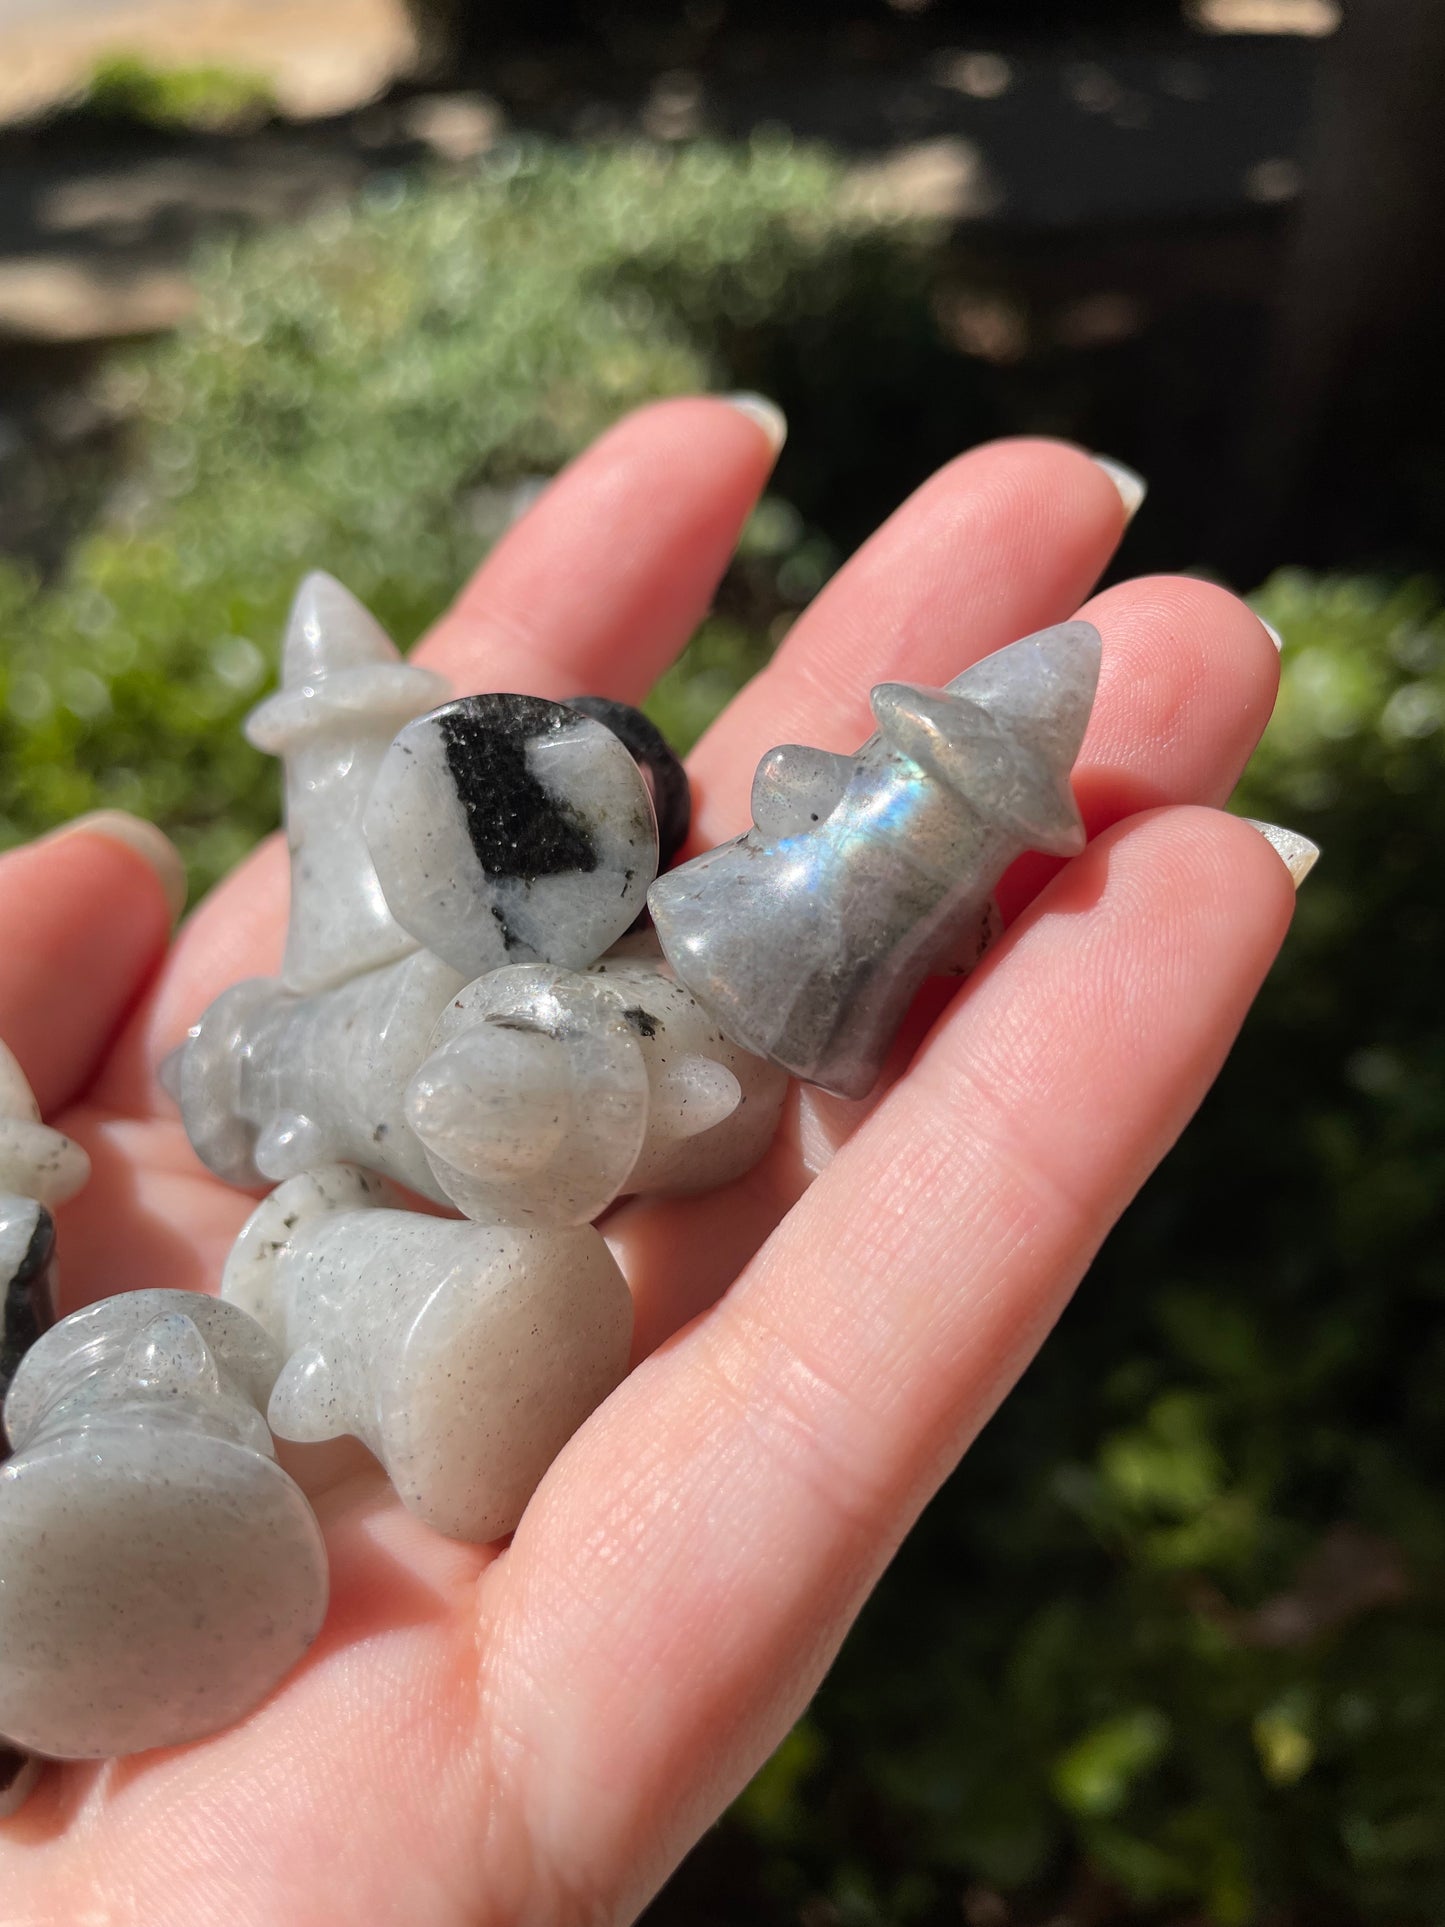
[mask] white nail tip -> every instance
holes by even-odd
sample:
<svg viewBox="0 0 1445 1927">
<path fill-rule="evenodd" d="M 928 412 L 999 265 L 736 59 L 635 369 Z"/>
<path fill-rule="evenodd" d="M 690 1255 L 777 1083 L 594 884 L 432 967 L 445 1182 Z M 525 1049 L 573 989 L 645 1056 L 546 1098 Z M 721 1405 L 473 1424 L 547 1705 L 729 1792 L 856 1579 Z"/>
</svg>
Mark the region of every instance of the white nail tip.
<svg viewBox="0 0 1445 1927">
<path fill-rule="evenodd" d="M 156 875 L 163 889 L 173 924 L 179 921 L 187 899 L 187 878 L 183 859 L 171 840 L 155 825 L 128 812 L 108 809 L 93 812 L 72 821 L 53 834 L 58 838 L 83 833 L 99 836 L 120 844 L 142 858 Z"/>
<path fill-rule="evenodd" d="M 1320 855 L 1319 847 L 1300 833 L 1256 819 L 1244 819 L 1270 843 L 1285 865 L 1297 890 L 1313 868 Z"/>
<path fill-rule="evenodd" d="M 780 452 L 787 438 L 788 428 L 786 417 L 778 405 L 765 396 L 751 392 L 738 392 L 720 398 L 731 407 L 753 422 L 764 432 L 775 455 Z"/>
<path fill-rule="evenodd" d="M 1092 458 L 1097 466 L 1102 469 L 1114 485 L 1124 506 L 1126 522 L 1131 521 L 1144 501 L 1148 491 L 1148 484 L 1139 473 L 1120 461 L 1096 453 Z"/>
<path fill-rule="evenodd" d="M 1280 632 L 1271 624 L 1262 617 L 1257 615 L 1257 619 L 1271 641 L 1277 652 L 1282 652 L 1284 645 L 1284 640 Z"/>
</svg>

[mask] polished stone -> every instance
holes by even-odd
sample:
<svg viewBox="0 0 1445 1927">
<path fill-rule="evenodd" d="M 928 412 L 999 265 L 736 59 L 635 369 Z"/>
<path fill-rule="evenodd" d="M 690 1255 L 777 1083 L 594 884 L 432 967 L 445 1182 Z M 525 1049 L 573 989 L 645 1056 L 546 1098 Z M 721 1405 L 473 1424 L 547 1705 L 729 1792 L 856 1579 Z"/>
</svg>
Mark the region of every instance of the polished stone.
<svg viewBox="0 0 1445 1927">
<path fill-rule="evenodd" d="M 288 1355 L 269 1401 L 269 1421 L 279 1437 L 314 1442 L 351 1434 L 361 1439 L 384 1465 L 403 1504 L 439 1532 L 483 1544 L 512 1531 L 551 1461 L 626 1371 L 632 1326 L 631 1295 L 601 1236 L 589 1226 L 545 1228 L 449 1221 L 396 1208 L 379 1182 L 350 1167 L 332 1166 L 289 1181 L 256 1208 L 232 1252 L 222 1284 L 224 1298 L 254 1314 Z"/>
<path fill-rule="evenodd" d="M 105 1757 L 191 1741 L 232 1723 L 260 1701 L 295 1664 L 320 1628 L 327 1599 L 326 1560 L 319 1529 L 304 1495 L 276 1463 L 263 1413 L 281 1362 L 272 1340 L 240 1310 L 199 1294 L 145 1289 L 101 1301 L 63 1320 L 35 1343 L 20 1364 L 4 1408 L 14 1454 L 0 1469 L 0 1736 L 33 1752 L 64 1758 Z"/>
<path fill-rule="evenodd" d="M 612 728 L 567 706 L 523 695 L 482 694 L 448 703 L 402 728 L 381 761 L 365 807 L 365 834 L 387 902 L 405 930 L 468 977 L 524 959 L 584 968 L 621 936 L 641 911 L 659 859 L 657 831 L 649 789 L 636 760 Z"/>
<path fill-rule="evenodd" d="M 630 954 L 602 960 L 591 973 L 577 973 L 542 965 L 517 965 L 488 974 L 450 1000 L 438 1020 L 432 1052 L 411 1082 L 406 1115 L 446 1196 L 470 1215 L 515 1223 L 580 1224 L 595 1218 L 624 1193 L 693 1191 L 726 1183 L 759 1160 L 776 1130 L 787 1080 L 779 1070 L 736 1046 L 659 962 Z"/>
<path fill-rule="evenodd" d="M 305 577 L 292 606 L 282 650 L 282 687 L 250 714 L 246 728 L 252 744 L 284 760 L 285 818 L 291 861 L 291 904 L 282 980 L 292 991 L 311 992 L 395 959 L 415 947 L 415 940 L 396 922 L 385 900 L 362 830 L 362 813 L 386 750 L 399 727 L 450 694 L 443 677 L 402 661 L 394 645 L 364 606 L 333 578 L 319 571 Z"/>
<path fill-rule="evenodd" d="M 978 662 L 941 692 L 887 683 L 871 692 L 878 732 L 850 759 L 786 744 L 763 759 L 754 790 L 763 817 L 749 833 L 657 879 L 648 901 L 664 952 L 680 980 L 737 1043 L 804 1080 L 855 1098 L 872 1089 L 908 1004 L 926 977 L 965 965 L 989 925 L 991 893 L 1007 865 L 1026 850 L 1074 855 L 1085 839 L 1068 780 L 1090 713 L 1100 660 L 1100 638 L 1090 624 L 1074 621 L 1025 639 Z"/>
</svg>

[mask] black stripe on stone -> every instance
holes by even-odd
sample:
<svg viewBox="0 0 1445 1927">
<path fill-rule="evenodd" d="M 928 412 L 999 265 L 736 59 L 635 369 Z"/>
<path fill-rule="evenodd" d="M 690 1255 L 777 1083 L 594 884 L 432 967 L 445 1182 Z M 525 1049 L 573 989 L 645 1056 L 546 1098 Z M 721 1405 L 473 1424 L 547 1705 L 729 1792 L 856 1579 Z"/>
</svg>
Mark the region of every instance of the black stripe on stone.
<svg viewBox="0 0 1445 1927">
<path fill-rule="evenodd" d="M 542 699 L 513 694 L 486 694 L 457 699 L 433 712 L 451 780 L 465 816 L 468 835 L 479 865 L 487 875 L 528 881 L 571 873 L 590 873 L 598 867 L 599 855 L 584 815 L 543 788 L 527 763 L 527 745 L 572 724 L 569 709 Z"/>
<path fill-rule="evenodd" d="M 581 696 L 567 699 L 567 707 L 603 724 L 623 743 L 644 775 L 652 796 L 659 843 L 658 869 L 664 870 L 687 840 L 691 818 L 690 784 L 684 766 L 654 723 L 640 710 L 625 703 L 596 696 Z"/>
<path fill-rule="evenodd" d="M 0 1401 L 4 1395 L 25 1352 L 54 1321 L 56 1309 L 54 1290 L 55 1230 L 53 1218 L 43 1206 L 35 1204 L 36 1221 L 26 1249 L 11 1278 L 0 1282 L 4 1300 L 0 1311 Z"/>
</svg>

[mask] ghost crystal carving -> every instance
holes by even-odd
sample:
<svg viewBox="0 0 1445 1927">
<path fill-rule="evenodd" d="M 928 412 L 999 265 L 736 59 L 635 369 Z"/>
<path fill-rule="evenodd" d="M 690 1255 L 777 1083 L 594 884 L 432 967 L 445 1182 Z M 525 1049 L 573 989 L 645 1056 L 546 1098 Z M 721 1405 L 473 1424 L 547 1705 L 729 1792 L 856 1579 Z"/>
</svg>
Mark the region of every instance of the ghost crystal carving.
<svg viewBox="0 0 1445 1927">
<path fill-rule="evenodd" d="M 35 1752 L 63 1758 L 104 1757 L 193 1740 L 233 1722 L 267 1694 L 303 1654 L 321 1625 L 328 1591 L 320 1529 L 301 1491 L 275 1462 L 263 1412 L 281 1361 L 269 1337 L 239 1309 L 200 1294 L 147 1289 L 114 1297 L 75 1313 L 40 1338 L 20 1363 L 4 1412 L 14 1454 L 0 1469 L 0 1736 Z"/>
<path fill-rule="evenodd" d="M 450 702 L 401 728 L 381 763 L 365 809 L 365 833 L 387 901 L 402 927 L 470 978 L 513 961 L 541 960 L 579 969 L 599 956 L 638 917 L 658 864 L 658 835 L 649 785 L 616 729 L 571 707 L 529 696 L 485 693 Z"/>
<path fill-rule="evenodd" d="M 751 832 L 656 880 L 648 900 L 664 952 L 679 978 L 737 1042 L 807 1081 L 846 1096 L 861 1097 L 877 1082 L 892 1036 L 925 977 L 954 968 L 976 947 L 996 882 L 1014 858 L 1029 849 L 1069 856 L 1083 847 L 1084 833 L 1068 782 L 1090 714 L 1099 669 L 1101 640 L 1090 624 L 1076 621 L 1033 635 L 981 660 L 939 692 L 891 682 L 871 692 L 878 732 L 851 758 L 787 745 L 763 759 L 754 795 L 760 813 Z"/>
<path fill-rule="evenodd" d="M 512 1530 L 550 1462 L 626 1371 L 632 1325 L 631 1295 L 601 1236 L 589 1226 L 561 1229 L 457 1222 L 388 1207 L 387 1188 L 353 1168 L 335 1165 L 289 1181 L 256 1209 L 232 1251 L 221 1288 L 226 1299 L 251 1311 L 289 1355 L 269 1401 L 270 1422 L 279 1437 L 312 1442 L 354 1433 L 380 1458 L 405 1506 L 442 1533 L 484 1544 Z"/>
<path fill-rule="evenodd" d="M 443 1191 L 468 1214 L 516 1223 L 580 1224 L 595 1218 L 622 1193 L 692 1191 L 725 1183 L 757 1163 L 776 1130 L 787 1078 L 773 1066 L 737 1047 L 657 960 L 621 955 L 584 974 L 544 965 L 518 965 L 491 972 L 448 1001 L 432 1037 L 433 1049 L 408 1088 L 405 1114 Z"/>
<path fill-rule="evenodd" d="M 247 718 L 246 732 L 253 744 L 285 761 L 285 822 L 291 857 L 291 908 L 282 978 L 287 987 L 300 993 L 317 990 L 363 970 L 397 959 L 416 946 L 388 910 L 362 831 L 362 813 L 373 779 L 397 728 L 450 693 L 443 677 L 402 661 L 394 645 L 363 605 L 329 575 L 318 572 L 305 577 L 292 605 L 282 651 L 282 687 Z"/>
<path fill-rule="evenodd" d="M 24 1353 L 55 1317 L 55 1231 L 51 1208 L 67 1201 L 87 1183 L 90 1167 L 86 1152 L 70 1138 L 43 1123 L 33 1093 L 11 1051 L 0 1042 L 0 1400 Z"/>
</svg>

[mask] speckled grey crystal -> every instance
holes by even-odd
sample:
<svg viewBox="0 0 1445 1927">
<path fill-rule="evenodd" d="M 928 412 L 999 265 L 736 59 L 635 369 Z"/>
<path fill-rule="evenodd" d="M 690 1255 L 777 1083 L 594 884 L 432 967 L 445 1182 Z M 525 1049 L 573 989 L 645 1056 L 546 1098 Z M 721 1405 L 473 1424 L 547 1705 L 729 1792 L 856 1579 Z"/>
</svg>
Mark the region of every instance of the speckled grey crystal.
<svg viewBox="0 0 1445 1927">
<path fill-rule="evenodd" d="M 300 1658 L 321 1625 L 328 1592 L 320 1529 L 301 1491 L 275 1463 L 263 1411 L 281 1360 L 268 1335 L 236 1308 L 192 1292 L 140 1291 L 107 1299 L 63 1320 L 33 1345 L 15 1374 L 4 1412 L 15 1454 L 0 1468 L 0 1737 L 40 1754 L 66 1758 L 110 1756 L 193 1740 L 233 1722 L 263 1698 Z"/>
<path fill-rule="evenodd" d="M 235 1246 L 223 1282 L 224 1297 L 254 1313 L 289 1356 L 270 1398 L 269 1419 L 279 1437 L 312 1442 L 354 1433 L 381 1459 L 403 1503 L 437 1531 L 482 1543 L 511 1531 L 554 1456 L 625 1372 L 632 1328 L 631 1295 L 601 1236 L 589 1226 L 560 1229 L 449 1221 L 391 1208 L 374 1180 L 346 1167 L 331 1167 L 285 1183 L 256 1209 Z"/>
<path fill-rule="evenodd" d="M 1100 663 L 1101 640 L 1091 625 L 1077 620 L 1025 639 L 982 660 L 938 692 L 893 682 L 871 692 L 878 732 L 850 759 L 788 744 L 765 756 L 754 787 L 759 820 L 749 833 L 657 879 L 648 901 L 664 952 L 680 980 L 737 1043 L 809 1082 L 854 1098 L 873 1088 L 902 1017 L 925 976 L 957 969 L 978 946 L 993 889 L 1008 864 L 1026 849 L 1073 855 L 1085 839 L 1068 780 L 1089 716 Z"/>
</svg>

